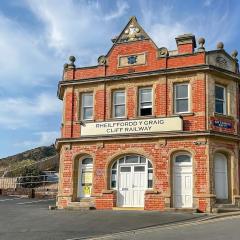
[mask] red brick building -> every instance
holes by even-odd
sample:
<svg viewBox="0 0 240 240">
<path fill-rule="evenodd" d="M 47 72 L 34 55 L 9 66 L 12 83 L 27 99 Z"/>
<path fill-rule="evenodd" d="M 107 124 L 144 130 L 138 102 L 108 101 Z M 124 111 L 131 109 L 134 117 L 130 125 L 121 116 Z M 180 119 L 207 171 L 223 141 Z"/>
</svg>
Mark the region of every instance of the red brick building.
<svg viewBox="0 0 240 240">
<path fill-rule="evenodd" d="M 204 212 L 211 211 L 218 202 L 238 205 L 240 197 L 239 192 L 239 73 L 236 50 L 230 55 L 225 51 L 222 43 L 217 44 L 217 50 L 205 51 L 203 38 L 199 39 L 197 48 L 194 35 L 186 34 L 176 37 L 177 50 L 171 51 L 164 47 L 158 48 L 133 16 L 121 33 L 113 41 L 112 47 L 106 55 L 99 57 L 97 66 L 79 68 L 74 65 L 75 58 L 70 56 L 70 63 L 64 65 L 63 79 L 59 82 L 58 95 L 63 102 L 63 114 L 61 138 L 57 139 L 56 145 L 60 152 L 60 177 L 58 197 L 58 208 L 65 208 L 75 206 L 93 206 L 97 209 L 112 209 L 116 207 L 139 207 L 149 210 L 162 210 L 172 208 L 193 208 Z"/>
</svg>

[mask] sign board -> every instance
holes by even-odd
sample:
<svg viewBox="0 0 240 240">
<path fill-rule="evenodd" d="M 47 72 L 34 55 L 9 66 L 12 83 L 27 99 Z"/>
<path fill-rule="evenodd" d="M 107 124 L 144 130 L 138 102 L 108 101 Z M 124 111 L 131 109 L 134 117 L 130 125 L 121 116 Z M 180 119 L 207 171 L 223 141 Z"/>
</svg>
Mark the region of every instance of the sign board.
<svg viewBox="0 0 240 240">
<path fill-rule="evenodd" d="M 217 127 L 223 127 L 221 128 L 231 129 L 232 127 L 232 123 L 228 122 L 226 122 L 218 120 L 213 120 L 213 125 Z"/>
<path fill-rule="evenodd" d="M 182 131 L 183 125 L 181 117 L 177 116 L 178 117 L 159 118 L 143 119 L 133 120 L 113 121 L 105 122 L 101 122 L 87 123 L 81 126 L 81 136 L 98 136 L 105 135 L 128 134 L 132 134 L 151 133 L 155 132 L 176 131 Z"/>
</svg>

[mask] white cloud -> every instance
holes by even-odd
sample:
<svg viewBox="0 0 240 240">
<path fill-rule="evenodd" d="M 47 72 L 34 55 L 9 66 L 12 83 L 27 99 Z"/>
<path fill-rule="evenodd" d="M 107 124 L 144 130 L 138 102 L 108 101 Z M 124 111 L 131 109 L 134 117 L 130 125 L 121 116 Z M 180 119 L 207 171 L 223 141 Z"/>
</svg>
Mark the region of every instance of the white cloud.
<svg viewBox="0 0 240 240">
<path fill-rule="evenodd" d="M 27 128 L 31 128 L 32 124 L 36 120 L 41 117 L 51 116 L 61 111 L 61 102 L 54 96 L 44 93 L 32 99 L 21 97 L 0 99 L 0 122 L 1 128 L 18 129 L 23 127 Z"/>
<path fill-rule="evenodd" d="M 175 37 L 181 34 L 189 32 L 186 26 L 182 24 L 177 22 L 178 23 L 172 23 L 171 27 L 167 24 L 159 24 L 161 23 L 153 24 L 151 27 L 149 34 L 157 45 L 160 47 L 164 46 L 165 47 L 169 48 L 171 50 L 176 49 L 176 46 Z"/>
<path fill-rule="evenodd" d="M 37 85 L 41 84 L 52 76 L 57 73 L 55 63 L 50 60 L 51 59 L 45 49 L 41 48 L 38 37 L 33 34 L 17 22 L 10 19 L 0 14 L 0 53 L 1 51 L 0 60 L 0 64 L 1 68 L 0 75 L 0 87 L 7 89 L 11 86 L 11 88 L 22 86 L 31 85 Z"/>
<path fill-rule="evenodd" d="M 112 12 L 105 16 L 105 20 L 109 21 L 110 20 L 114 20 L 112 19 L 118 18 L 124 15 L 129 8 L 129 4 L 128 6 L 127 2 L 121 1 L 117 1 L 117 7 L 116 11 Z"/>
<path fill-rule="evenodd" d="M 39 86 L 52 86 L 55 80 L 61 77 L 63 64 L 67 61 L 68 56 L 73 55 L 77 57 L 77 64 L 82 66 L 96 64 L 98 56 L 104 54 L 108 49 L 108 45 L 110 49 L 113 26 L 112 20 L 121 17 L 128 9 L 128 4 L 124 1 L 119 1 L 115 2 L 112 12 L 104 11 L 98 2 L 90 1 L 86 1 L 62 0 L 60 5 L 58 0 L 26 0 L 22 3 L 21 7 L 33 14 L 34 29 L 25 23 L 9 17 L 0 13 L 0 64 L 1 68 L 0 75 L 0 87 L 9 91 L 9 87 L 14 88 L 21 88 Z"/>
<path fill-rule="evenodd" d="M 216 43 L 221 40 L 227 44 L 233 37 L 236 32 L 237 21 L 236 17 L 237 7 L 233 10 L 230 11 L 229 1 L 220 1 L 216 4 L 215 8 L 208 11 L 199 11 L 194 14 L 190 14 L 183 17 L 179 17 L 171 1 L 165 3 L 159 12 L 159 5 L 158 7 L 150 1 L 140 1 L 140 7 L 143 18 L 143 25 L 146 31 L 159 47 L 165 46 L 170 50 L 176 49 L 175 37 L 181 34 L 187 33 L 191 33 L 196 36 L 196 40 L 200 37 L 204 37 L 206 40 L 206 49 L 209 50 L 215 49 Z M 207 4 L 212 4 L 213 0 L 209 0 L 204 2 Z"/>
<path fill-rule="evenodd" d="M 22 142 L 21 145 L 22 145 L 29 148 L 37 147 L 42 146 L 48 146 L 55 143 L 56 138 L 58 138 L 60 133 L 55 131 L 45 131 L 41 132 L 34 133 L 38 138 L 38 140 L 27 140 Z M 20 143 L 18 143 L 14 145 L 20 145 Z"/>
<path fill-rule="evenodd" d="M 121 1 L 117 1 L 115 8 L 112 12 L 108 13 L 103 10 L 101 5 L 97 2 L 79 0 L 81 1 L 66 0 L 62 0 L 60 5 L 58 0 L 46 1 L 48 0 L 27 0 L 27 5 L 36 17 L 40 20 L 43 25 L 43 30 L 46 41 L 45 42 L 49 48 L 52 48 L 58 56 L 65 57 L 72 54 L 77 56 L 80 60 L 79 64 L 82 65 L 96 64 L 98 56 L 104 53 L 104 47 L 109 43 L 112 36 L 113 23 L 110 20 L 121 17 L 128 9 L 128 3 Z M 109 49 L 105 49 L 106 52 Z"/>
</svg>

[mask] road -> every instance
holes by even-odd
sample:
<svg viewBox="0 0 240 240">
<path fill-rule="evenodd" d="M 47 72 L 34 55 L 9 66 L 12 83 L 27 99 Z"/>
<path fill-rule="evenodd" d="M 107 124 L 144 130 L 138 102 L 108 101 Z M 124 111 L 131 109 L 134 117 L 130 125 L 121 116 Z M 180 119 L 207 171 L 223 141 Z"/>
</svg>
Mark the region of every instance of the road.
<svg viewBox="0 0 240 240">
<path fill-rule="evenodd" d="M 204 240 L 240 240 L 240 216 L 202 221 L 206 220 L 207 216 L 199 214 L 178 213 L 151 211 L 76 211 L 58 210 L 48 211 L 48 205 L 54 205 L 54 200 L 46 200 L 28 199 L 17 197 L 6 197 L 0 196 L 0 240 L 8 240 L 12 239 L 25 240 L 69 240 L 88 239 L 92 238 L 101 239 L 127 240 L 131 239 L 148 240 L 176 240 Z"/>
<path fill-rule="evenodd" d="M 171 213 L 155 211 L 98 211 L 96 210 L 90 211 L 48 210 L 48 205 L 54 205 L 54 200 L 48 200 L 44 199 L 40 200 L 34 199 L 27 199 L 16 197 L 6 197 L 0 196 L 0 240 L 10 240 L 14 239 L 21 240 L 62 240 L 88 238 L 92 236 L 100 236 L 119 232 L 126 231 L 153 226 L 186 221 L 194 221 L 206 217 L 206 216 L 200 214 L 180 213 Z"/>
<path fill-rule="evenodd" d="M 201 222 L 197 222 L 182 224 L 177 224 L 174 226 L 157 227 L 146 229 L 129 232 L 127 233 L 117 234 L 113 236 L 103 237 L 98 240 L 127 240 L 131 239 L 138 240 L 191 240 L 240 240 L 240 216 L 235 216 L 233 217 L 228 217 L 219 219 L 215 219 Z"/>
</svg>

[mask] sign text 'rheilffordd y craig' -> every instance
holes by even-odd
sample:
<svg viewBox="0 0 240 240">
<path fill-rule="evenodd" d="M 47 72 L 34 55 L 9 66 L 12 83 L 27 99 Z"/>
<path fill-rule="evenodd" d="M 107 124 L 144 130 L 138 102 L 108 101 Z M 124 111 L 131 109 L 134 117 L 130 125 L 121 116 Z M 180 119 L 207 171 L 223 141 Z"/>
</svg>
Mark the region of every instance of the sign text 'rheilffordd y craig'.
<svg viewBox="0 0 240 240">
<path fill-rule="evenodd" d="M 135 134 L 144 133 L 160 132 L 169 131 L 181 131 L 182 129 L 182 119 L 179 117 L 170 117 L 168 118 L 156 118 L 148 119 L 132 120 L 116 121 L 102 122 L 86 123 L 82 126 L 81 127 L 81 136 L 88 136 L 105 135 L 122 134 L 126 134 L 137 133 Z"/>
</svg>

